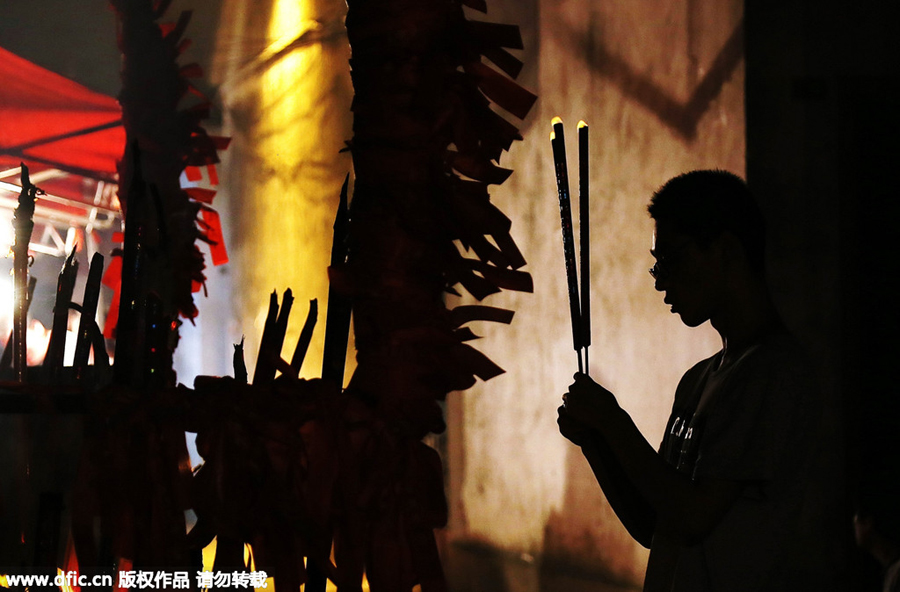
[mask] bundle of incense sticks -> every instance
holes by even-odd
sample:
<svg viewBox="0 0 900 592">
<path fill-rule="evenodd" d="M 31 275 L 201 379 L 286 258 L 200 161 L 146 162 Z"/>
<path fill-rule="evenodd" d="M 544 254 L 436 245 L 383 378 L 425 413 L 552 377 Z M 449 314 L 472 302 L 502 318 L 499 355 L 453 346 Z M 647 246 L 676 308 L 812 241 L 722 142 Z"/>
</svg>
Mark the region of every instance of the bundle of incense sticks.
<svg viewBox="0 0 900 592">
<path fill-rule="evenodd" d="M 573 345 L 577 355 L 579 372 L 589 372 L 588 349 L 591 343 L 590 298 L 590 271 L 589 170 L 588 125 L 582 120 L 578 125 L 579 182 L 579 213 L 581 288 L 579 293 L 579 281 L 575 259 L 575 247 L 563 123 L 559 117 L 554 117 L 552 121 L 551 142 L 553 153 L 558 192 L 563 244 L 573 337 Z"/>
</svg>

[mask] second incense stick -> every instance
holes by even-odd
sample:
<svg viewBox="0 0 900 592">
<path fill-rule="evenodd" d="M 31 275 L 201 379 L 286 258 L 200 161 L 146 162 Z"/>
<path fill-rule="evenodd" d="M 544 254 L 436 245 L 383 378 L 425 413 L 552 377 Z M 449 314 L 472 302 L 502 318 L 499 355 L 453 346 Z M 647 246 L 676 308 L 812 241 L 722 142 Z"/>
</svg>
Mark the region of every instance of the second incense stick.
<svg viewBox="0 0 900 592">
<path fill-rule="evenodd" d="M 564 253 L 573 337 L 573 345 L 578 357 L 578 366 L 579 372 L 584 372 L 584 368 L 581 353 L 583 332 L 581 328 L 581 314 L 579 300 L 578 282 L 575 258 L 574 235 L 572 225 L 571 205 L 566 158 L 564 134 L 562 120 L 556 116 L 552 121 L 551 143 L 553 151 L 555 170 L 557 183 Z"/>
<path fill-rule="evenodd" d="M 589 187 L 589 129 L 587 123 L 582 120 L 578 124 L 577 130 L 579 165 L 579 221 L 580 243 L 580 314 L 582 339 L 581 344 L 584 349 L 584 367 L 585 373 L 590 374 L 589 358 L 588 351 L 591 343 L 590 290 L 590 210 Z"/>
</svg>

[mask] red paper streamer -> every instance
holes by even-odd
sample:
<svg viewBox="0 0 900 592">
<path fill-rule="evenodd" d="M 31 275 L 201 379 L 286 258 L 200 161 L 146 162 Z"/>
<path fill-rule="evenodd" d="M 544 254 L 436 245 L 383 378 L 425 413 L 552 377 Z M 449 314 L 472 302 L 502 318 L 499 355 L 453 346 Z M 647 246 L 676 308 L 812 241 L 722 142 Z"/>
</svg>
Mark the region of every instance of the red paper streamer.
<svg viewBox="0 0 900 592">
<path fill-rule="evenodd" d="M 206 204 L 212 204 L 216 191 L 208 189 L 196 187 L 191 187 L 184 190 L 190 197 L 199 202 Z"/>
<path fill-rule="evenodd" d="M 186 166 L 184 170 L 186 177 L 188 181 L 194 182 L 202 180 L 203 176 L 201 171 L 199 167 L 193 166 Z"/>
<path fill-rule="evenodd" d="M 118 254 L 114 254 L 106 270 L 102 279 L 102 284 L 110 287 L 113 291 L 113 295 L 104 325 L 103 333 L 105 338 L 110 339 L 114 338 L 114 334 L 118 319 L 121 288 L 122 266 L 122 257 Z"/>
<path fill-rule="evenodd" d="M 217 172 L 217 168 L 215 164 L 211 164 L 207 166 L 210 186 L 219 186 L 219 180 Z"/>
<path fill-rule="evenodd" d="M 219 214 L 215 211 L 207 208 L 202 208 L 201 213 L 203 221 L 208 227 L 206 236 L 210 243 L 210 248 L 213 265 L 217 266 L 228 262 L 228 257 L 224 241 Z"/>
</svg>

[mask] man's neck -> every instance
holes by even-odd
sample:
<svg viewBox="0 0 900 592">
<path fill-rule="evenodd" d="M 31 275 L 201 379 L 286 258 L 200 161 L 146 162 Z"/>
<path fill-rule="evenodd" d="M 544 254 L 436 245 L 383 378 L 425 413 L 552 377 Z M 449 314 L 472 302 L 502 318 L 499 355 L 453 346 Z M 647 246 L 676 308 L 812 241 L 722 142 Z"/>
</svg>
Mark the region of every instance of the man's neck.
<svg viewBox="0 0 900 592">
<path fill-rule="evenodd" d="M 711 323 L 720 335 L 723 345 L 724 357 L 727 362 L 782 326 L 781 321 L 772 302 L 765 281 L 755 276 L 747 276 L 741 281 L 736 281 L 731 284 L 728 298 L 724 300 L 727 304 L 720 313 L 711 319 Z"/>
</svg>

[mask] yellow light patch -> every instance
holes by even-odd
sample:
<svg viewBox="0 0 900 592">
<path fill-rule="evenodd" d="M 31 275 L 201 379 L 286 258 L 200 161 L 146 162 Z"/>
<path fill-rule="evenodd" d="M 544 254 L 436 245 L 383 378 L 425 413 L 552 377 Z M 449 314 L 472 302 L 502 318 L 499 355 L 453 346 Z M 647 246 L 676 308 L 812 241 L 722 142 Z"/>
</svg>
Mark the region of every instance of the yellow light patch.
<svg viewBox="0 0 900 592">
<path fill-rule="evenodd" d="M 349 155 L 339 153 L 352 135 L 350 105 L 352 90 L 349 75 L 349 47 L 345 36 L 326 36 L 316 40 L 318 21 L 334 17 L 319 14 L 321 7 L 311 0 L 277 0 L 265 33 L 269 48 L 277 48 L 254 79 L 245 82 L 254 94 L 245 134 L 248 152 L 242 160 L 240 195 L 235 198 L 232 215 L 238 227 L 237 258 L 242 277 L 236 286 L 243 317 L 240 321 L 246 338 L 245 357 L 251 378 L 272 290 L 276 290 L 280 305 L 285 288 L 291 288 L 295 299 L 281 355 L 290 362 L 312 298 L 318 299 L 319 318 L 301 373 L 305 378 L 319 377 L 322 365 L 333 225 L 342 183 L 351 166 Z M 309 43 L 296 40 L 312 36 Z"/>
</svg>

